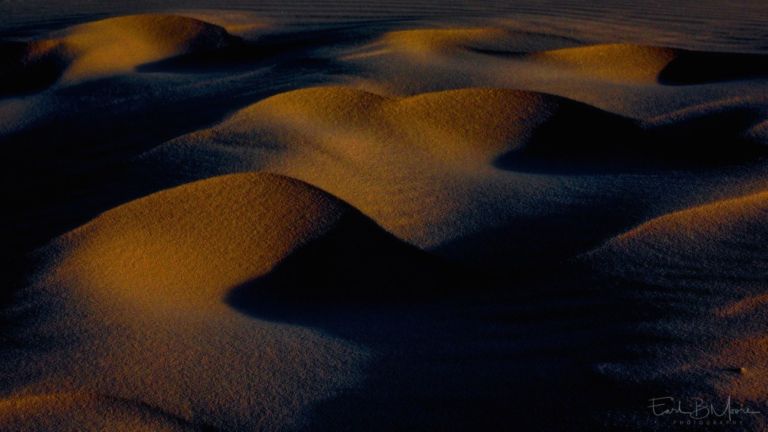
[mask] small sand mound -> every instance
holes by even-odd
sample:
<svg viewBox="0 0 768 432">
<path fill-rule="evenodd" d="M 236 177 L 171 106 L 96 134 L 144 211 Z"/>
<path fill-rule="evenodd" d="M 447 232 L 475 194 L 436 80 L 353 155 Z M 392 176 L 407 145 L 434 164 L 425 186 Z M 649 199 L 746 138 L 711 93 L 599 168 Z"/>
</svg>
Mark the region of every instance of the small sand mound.
<svg viewBox="0 0 768 432">
<path fill-rule="evenodd" d="M 764 76 L 768 73 L 768 56 L 730 53 L 702 52 L 679 49 L 626 44 L 608 44 L 551 50 L 532 54 L 528 58 L 589 76 L 593 79 L 616 81 L 656 82 L 673 85 L 695 84 Z"/>
<path fill-rule="evenodd" d="M 678 56 L 678 51 L 673 49 L 623 44 L 614 44 L 610 45 L 600 45 L 561 49 L 541 52 L 529 55 L 533 59 L 566 69 L 588 74 L 596 78 L 620 81 L 655 81 L 662 70 Z"/>
<path fill-rule="evenodd" d="M 55 259 L 55 271 L 46 277 L 71 282 L 100 295 L 127 297 L 147 305 L 174 306 L 187 305 L 208 306 L 220 304 L 229 291 L 269 273 L 300 249 L 307 259 L 293 258 L 291 266 L 301 274 L 310 272 L 330 284 L 324 291 L 354 289 L 382 266 L 397 268 L 368 283 L 369 287 L 392 289 L 404 282 L 390 283 L 394 274 L 407 273 L 413 286 L 415 280 L 407 269 L 420 261 L 424 273 L 429 260 L 426 255 L 392 237 L 358 212 L 333 197 L 302 182 L 275 175 L 259 173 L 230 175 L 193 183 L 157 193 L 106 212 L 88 224 L 60 238 L 48 251 L 67 251 L 61 260 Z M 278 283 L 295 294 L 302 290 L 322 301 L 323 293 L 311 293 L 312 277 L 296 280 L 289 274 Z M 247 286 L 240 289 L 241 298 L 252 297 Z M 331 270 L 323 269 L 319 263 L 326 263 Z M 272 276 L 273 282 L 282 276 Z"/>
<path fill-rule="evenodd" d="M 119 431 L 142 431 L 151 432 L 199 430 L 186 422 L 143 404 L 84 393 L 63 393 L 11 398 L 12 399 L 0 400 L 0 423 L 5 431 L 43 432 L 47 431 L 74 432 L 86 431 L 93 432 L 108 430 Z"/>
<path fill-rule="evenodd" d="M 655 284 L 676 286 L 706 284 L 732 286 L 736 280 L 745 286 L 764 283 L 768 278 L 768 255 L 764 246 L 768 238 L 765 221 L 768 216 L 768 191 L 745 197 L 727 200 L 669 214 L 652 220 L 613 239 L 598 249 L 586 255 L 586 259 L 605 272 L 618 276 Z"/>
<path fill-rule="evenodd" d="M 228 34 L 224 28 L 191 18 L 168 15 L 138 15 L 108 19 L 77 26 L 68 31 L 64 39 L 67 44 L 78 55 L 67 74 L 71 78 L 105 74 L 125 70 L 129 70 L 139 65 L 194 52 L 215 50 L 224 47 L 233 42 L 234 38 Z"/>
<path fill-rule="evenodd" d="M 55 34 L 49 39 L 20 43 L 8 43 L 0 48 L 4 56 L 0 71 L 4 93 L 31 91 L 46 87 L 62 77 L 66 80 L 78 80 L 129 71 L 140 65 L 190 53 L 212 51 L 228 46 L 238 40 L 221 27 L 191 18 L 169 15 L 134 15 L 107 19 L 76 26 Z"/>
<path fill-rule="evenodd" d="M 56 274 L 76 280 L 78 284 L 90 287 L 99 287 L 99 291 L 165 304 L 212 304 L 223 298 L 227 290 L 266 273 L 295 249 L 331 228 L 347 210 L 346 206 L 324 193 L 294 180 L 263 174 L 246 174 L 215 178 L 160 192 L 107 212 L 88 224 L 66 235 L 57 242 L 57 248 L 70 251 L 57 267 Z"/>
<path fill-rule="evenodd" d="M 0 95 L 21 94 L 42 89 L 54 83 L 61 75 L 73 59 L 72 54 L 61 40 L 41 40 L 32 42 L 12 42 L 0 44 Z"/>
<path fill-rule="evenodd" d="M 418 54 L 425 54 L 437 52 L 448 53 L 469 49 L 501 51 L 506 49 L 513 44 L 513 34 L 503 29 L 479 28 L 419 29 L 389 32 L 378 42 L 391 49 Z"/>
</svg>

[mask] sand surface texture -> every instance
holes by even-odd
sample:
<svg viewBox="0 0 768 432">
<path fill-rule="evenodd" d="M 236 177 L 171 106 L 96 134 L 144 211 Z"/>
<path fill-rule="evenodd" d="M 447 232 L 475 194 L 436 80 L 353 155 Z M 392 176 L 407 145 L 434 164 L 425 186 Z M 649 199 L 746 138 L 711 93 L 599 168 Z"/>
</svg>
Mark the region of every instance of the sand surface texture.
<svg viewBox="0 0 768 432">
<path fill-rule="evenodd" d="M 0 141 L 5 169 L 3 243 L 5 285 L 0 293 L 0 431 L 128 431 L 659 430 L 763 431 L 768 425 L 768 4 L 761 2 L 564 0 L 509 2 L 357 2 L 191 1 L 184 4 L 104 1 L 49 2 L 0 0 Z M 709 408 L 690 414 L 697 402 Z"/>
</svg>

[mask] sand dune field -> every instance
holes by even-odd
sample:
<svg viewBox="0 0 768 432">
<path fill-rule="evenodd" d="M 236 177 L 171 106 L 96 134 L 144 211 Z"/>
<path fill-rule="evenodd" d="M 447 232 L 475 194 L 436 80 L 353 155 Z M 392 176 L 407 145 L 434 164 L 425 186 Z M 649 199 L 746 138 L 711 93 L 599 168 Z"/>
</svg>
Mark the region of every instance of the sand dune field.
<svg viewBox="0 0 768 432">
<path fill-rule="evenodd" d="M 157 2 L 0 0 L 0 144 L 5 166 L 4 285 L 0 295 L 0 431 L 763 431 L 768 425 L 768 9 L 765 2 L 578 0 L 499 2 L 224 1 Z"/>
</svg>

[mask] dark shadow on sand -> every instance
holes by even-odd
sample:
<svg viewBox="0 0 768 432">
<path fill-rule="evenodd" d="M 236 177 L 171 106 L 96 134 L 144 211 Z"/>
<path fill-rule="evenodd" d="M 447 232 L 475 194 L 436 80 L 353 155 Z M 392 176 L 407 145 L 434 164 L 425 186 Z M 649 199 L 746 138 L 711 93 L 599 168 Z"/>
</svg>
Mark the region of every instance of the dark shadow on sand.
<svg viewBox="0 0 768 432">
<path fill-rule="evenodd" d="M 494 167 L 511 171 L 568 175 L 581 175 L 662 172 L 666 170 L 699 170 L 731 165 L 747 164 L 768 157 L 768 147 L 746 135 L 750 128 L 764 120 L 766 113 L 753 107 L 733 107 L 692 115 L 679 119 L 657 120 L 653 122 L 637 121 L 584 106 L 581 110 L 576 112 L 563 110 L 557 113 L 539 129 L 526 147 L 503 154 L 494 161 Z"/>
<path fill-rule="evenodd" d="M 574 430 L 595 430 L 604 425 L 604 412 L 630 410 L 643 418 L 648 397 L 662 390 L 654 383 L 634 383 L 616 379 L 603 373 L 604 365 L 639 363 L 645 354 L 633 347 L 678 344 L 676 340 L 640 331 L 641 322 L 655 322 L 673 311 L 632 298 L 633 287 L 615 287 L 605 281 L 594 280 L 575 265 L 555 265 L 546 272 L 512 272 L 498 279 L 481 271 L 467 270 L 434 259 L 381 234 L 372 233 L 369 225 L 354 223 L 298 250 L 265 277 L 233 289 L 225 300 L 240 312 L 254 317 L 314 328 L 360 344 L 375 353 L 363 385 L 315 406 L 309 429 L 323 431 L 361 431 L 421 430 L 428 431 L 524 430 L 545 430 L 574 421 Z"/>
</svg>

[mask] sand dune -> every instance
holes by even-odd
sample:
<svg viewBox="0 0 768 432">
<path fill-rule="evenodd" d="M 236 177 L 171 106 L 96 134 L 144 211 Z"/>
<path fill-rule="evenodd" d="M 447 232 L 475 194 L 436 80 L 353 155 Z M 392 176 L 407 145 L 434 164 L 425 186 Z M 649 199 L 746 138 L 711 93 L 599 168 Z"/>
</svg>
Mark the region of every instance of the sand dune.
<svg viewBox="0 0 768 432">
<path fill-rule="evenodd" d="M 141 428 L 163 427 L 172 430 L 208 425 L 214 428 L 276 430 L 299 427 L 310 417 L 312 405 L 354 383 L 369 354 L 365 350 L 328 335 L 256 318 L 280 312 L 280 304 L 311 308 L 334 307 L 348 303 L 400 301 L 438 292 L 446 293 L 450 288 L 438 289 L 448 274 L 435 260 L 390 236 L 365 217 L 333 197 L 296 180 L 260 172 L 212 178 L 154 194 L 109 211 L 37 252 L 39 264 L 33 283 L 20 293 L 34 299 L 27 307 L 49 317 L 13 336 L 21 340 L 56 337 L 55 350 L 32 350 L 37 379 L 16 389 L 3 403 L 14 408 L 3 414 L 22 431 L 40 416 L 39 431 L 59 417 L 73 427 L 85 416 L 96 431 L 100 424 Z M 34 396 L 63 387 L 75 392 L 95 392 L 109 397 Z M 232 414 L 220 419 L 215 412 L 224 409 Z M 114 398 L 143 401 L 123 403 Z M 90 406 L 102 411 L 89 415 Z M 164 370 L 173 364 L 173 373 Z M 4 367 L 14 368 L 13 360 Z"/>
<path fill-rule="evenodd" d="M 545 94 L 498 89 L 466 89 L 424 94 L 408 98 L 391 98 L 349 88 L 327 87 L 285 93 L 269 98 L 241 111 L 216 127 L 184 136 L 170 142 L 143 157 L 158 173 L 177 172 L 177 181 L 245 170 L 269 170 L 299 178 L 343 198 L 399 237 L 420 247 L 435 248 L 487 231 L 496 233 L 481 241 L 472 241 L 450 255 L 463 261 L 491 263 L 511 255 L 524 261 L 540 259 L 540 254 L 568 254 L 588 243 L 601 241 L 615 223 L 593 225 L 590 221 L 573 222 L 581 234 L 548 246 L 535 236 L 528 237 L 528 216 L 556 231 L 565 228 L 561 219 L 542 217 L 539 210 L 559 215 L 590 214 L 599 221 L 604 217 L 578 204 L 585 194 L 605 203 L 618 203 L 625 199 L 574 184 L 573 189 L 556 187 L 562 175 L 658 170 L 665 166 L 698 167 L 704 162 L 714 166 L 730 154 L 739 155 L 737 148 L 705 147 L 699 142 L 709 131 L 692 126 L 683 134 L 661 121 L 647 125 L 576 102 Z M 505 197 L 511 204 L 486 202 L 483 197 L 490 193 Z M 758 153 L 746 151 L 739 157 L 753 160 Z M 740 129 L 723 139 L 737 138 Z"/>
<path fill-rule="evenodd" d="M 363 59 L 378 56 L 411 55 L 416 62 L 436 63 L 441 57 L 444 61 L 451 58 L 465 61 L 472 59 L 492 68 L 519 68 L 520 63 L 528 63 L 540 73 L 556 68 L 561 75 L 570 73 L 592 80 L 596 79 L 622 83 L 643 83 L 656 82 L 668 85 L 686 85 L 765 77 L 768 73 L 768 59 L 765 55 L 699 51 L 629 44 L 611 44 L 585 45 L 580 40 L 514 31 L 500 27 L 479 27 L 397 31 L 388 33 L 358 56 Z M 457 62 L 453 67 L 460 70 L 461 64 Z"/>
<path fill-rule="evenodd" d="M 202 306 L 223 298 L 227 289 L 264 274 L 302 244 L 327 231 L 343 215 L 343 207 L 334 203 L 333 199 L 293 181 L 264 175 L 244 175 L 218 178 L 159 193 L 109 212 L 61 239 L 62 244 L 78 244 L 77 251 L 68 252 L 61 272 L 88 286 L 99 286 L 101 290 L 112 289 L 111 295 L 149 297 L 145 300 L 148 305 L 161 301 L 168 305 L 194 304 Z M 95 259 L 103 264 L 96 267 L 82 265 Z M 275 225 L 278 220 L 284 228 L 279 230 Z M 84 268 L 82 273 L 73 269 Z"/>
<path fill-rule="evenodd" d="M 613 239 L 581 258 L 596 272 L 610 275 L 615 281 L 630 280 L 640 285 L 633 297 L 639 302 L 666 303 L 680 309 L 680 313 L 648 324 L 645 328 L 647 332 L 666 336 L 678 341 L 651 350 L 646 365 L 647 374 L 644 379 L 638 369 L 635 376 L 649 385 L 666 385 L 689 397 L 732 398 L 736 406 L 762 407 L 767 402 L 763 389 L 767 379 L 764 329 L 767 321 L 765 294 L 768 259 L 762 248 L 766 238 L 764 223 L 768 210 L 765 191 L 739 198 L 724 200 L 669 214 L 649 221 Z M 741 424 L 744 430 L 758 430 L 766 424 L 761 416 L 753 416 Z M 628 364 L 618 368 L 638 368 Z"/>
<path fill-rule="evenodd" d="M 492 52 L 510 52 L 522 43 L 529 42 L 520 35 L 501 28 L 479 27 L 475 28 L 419 29 L 390 32 L 383 36 L 376 44 L 390 50 L 410 52 L 417 55 L 425 55 L 439 53 L 446 55 L 456 54 L 468 50 Z"/>
<path fill-rule="evenodd" d="M 58 80 L 73 81 L 130 71 L 139 65 L 194 52 L 217 50 L 234 43 L 237 39 L 229 34 L 221 27 L 191 18 L 169 15 L 136 15 L 108 19 L 75 26 L 49 38 L 25 43 L 8 44 L 2 49 L 12 57 L 0 70 L 3 81 L 22 82 L 5 91 L 23 91 L 40 89 Z"/>
<path fill-rule="evenodd" d="M 533 54 L 534 58 L 539 59 L 546 63 L 553 64 L 604 79 L 624 81 L 655 81 L 663 69 L 678 57 L 677 51 L 673 49 L 625 45 L 598 45 L 549 51 Z"/>
<path fill-rule="evenodd" d="M 379 229 L 374 223 L 336 199 L 299 181 L 268 174 L 254 173 L 218 177 L 159 192 L 104 213 L 88 224 L 66 234 L 47 249 L 58 255 L 64 248 L 63 259 L 53 258 L 56 276 L 86 287 L 98 287 L 100 296 L 127 298 L 149 307 L 203 307 L 215 305 L 226 297 L 228 290 L 267 274 L 298 250 L 322 237 L 333 235 L 335 240 L 322 242 L 336 249 L 334 255 L 323 257 L 323 250 L 311 260 L 341 259 L 344 241 L 363 252 L 374 241 L 378 261 L 388 256 L 394 259 L 419 259 L 416 252 Z M 330 265 L 340 271 L 337 275 L 330 273 L 327 277 L 339 279 L 353 274 L 360 278 L 371 277 L 356 268 L 366 262 L 364 257 L 349 256 L 356 264 L 344 271 L 345 262 Z M 429 259 L 424 255 L 421 270 L 427 270 Z M 392 270 L 383 280 L 393 277 L 399 270 Z M 394 263 L 378 262 L 383 266 L 394 266 Z M 409 267 L 404 261 L 398 267 Z M 98 266 L 84 263 L 101 262 Z M 371 261 L 368 271 L 375 267 Z"/>
<path fill-rule="evenodd" d="M 554 50 L 533 54 L 533 57 L 546 63 L 556 65 L 598 78 L 619 81 L 657 81 L 663 84 L 679 85 L 718 82 L 725 80 L 765 76 L 768 71 L 768 60 L 767 56 L 708 52 L 699 52 L 676 49 L 634 45 L 619 44 L 615 45 L 600 45 Z"/>
<path fill-rule="evenodd" d="M 66 50 L 66 48 L 61 41 L 53 40 L 44 40 L 32 42 L 8 42 L 0 45 L 0 50 L 5 60 L 0 67 L 0 77 L 2 84 L 0 88 L 2 95 L 35 91 L 46 87 L 56 81 L 67 67 L 72 57 Z"/>
<path fill-rule="evenodd" d="M 459 237 L 509 224 L 520 215 L 520 209 L 533 200 L 566 212 L 567 203 L 548 202 L 544 195 L 555 180 L 534 176 L 522 176 L 506 170 L 518 159 L 567 160 L 584 152 L 587 157 L 610 144 L 612 136 L 636 127 L 626 119 L 562 98 L 534 93 L 499 89 L 467 89 L 426 94 L 403 99 L 389 98 L 350 88 L 324 87 L 280 94 L 242 110 L 216 127 L 181 137 L 145 155 L 144 159 L 161 173 L 176 171 L 178 181 L 236 171 L 259 169 L 282 173 L 308 182 L 341 197 L 399 237 L 422 247 L 434 247 Z M 505 247 L 495 242 L 474 245 L 480 250 L 465 250 L 453 258 L 477 262 L 498 250 L 516 250 L 525 255 L 529 238 L 523 247 L 510 240 Z M 512 206 L 488 202 L 478 206 L 478 197 L 491 191 L 504 194 L 519 205 Z M 580 148 L 569 148 L 572 139 L 590 143 Z M 555 137 L 568 137 L 568 141 L 555 142 Z M 207 154 L 203 159 L 192 155 Z"/>
<path fill-rule="evenodd" d="M 768 209 L 768 194 L 760 193 L 745 197 L 722 201 L 666 215 L 648 222 L 610 241 L 599 249 L 588 254 L 589 260 L 596 260 L 604 271 L 630 278 L 638 278 L 649 283 L 674 286 L 707 284 L 732 286 L 736 280 L 742 285 L 761 284 L 767 276 L 768 257 L 759 251 L 766 238 L 763 225 Z"/>
<path fill-rule="evenodd" d="M 330 143 L 341 150 L 353 153 L 365 153 L 374 149 L 361 147 L 373 140 L 389 142 L 384 146 L 397 146 L 388 150 L 395 153 L 398 147 L 408 147 L 413 153 L 426 152 L 434 159 L 465 164 L 475 161 L 487 164 L 510 152 L 546 153 L 546 146 L 561 146 L 558 151 L 568 151 L 562 143 L 544 136 L 553 134 L 572 135 L 574 139 L 583 139 L 584 143 L 578 151 L 588 151 L 587 147 L 599 144 L 601 131 L 609 135 L 614 129 L 631 128 L 630 122 L 616 116 L 573 101 L 539 93 L 500 89 L 462 89 L 424 94 L 402 99 L 384 97 L 358 90 L 340 87 L 308 89 L 278 95 L 242 111 L 221 128 L 256 129 L 250 133 L 259 136 L 259 126 L 275 130 L 276 135 L 285 132 L 328 141 L 322 136 L 333 132 L 356 138 L 355 143 Z M 287 146 L 296 141 L 292 137 L 282 138 L 273 137 L 272 146 L 282 142 Z M 295 127 L 282 129 L 285 121 L 295 122 Z M 349 131 L 341 133 L 341 127 Z"/>
</svg>

